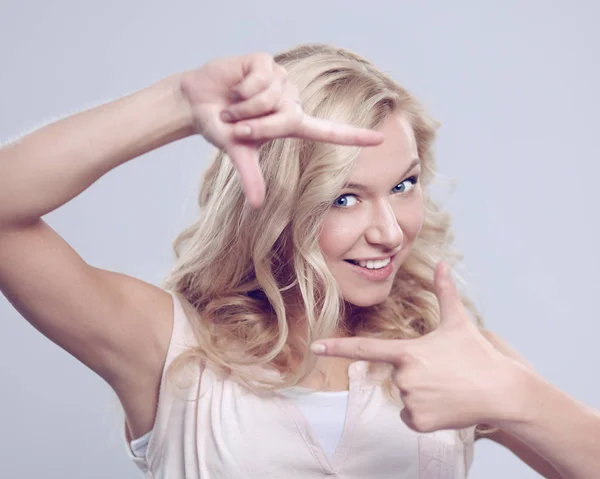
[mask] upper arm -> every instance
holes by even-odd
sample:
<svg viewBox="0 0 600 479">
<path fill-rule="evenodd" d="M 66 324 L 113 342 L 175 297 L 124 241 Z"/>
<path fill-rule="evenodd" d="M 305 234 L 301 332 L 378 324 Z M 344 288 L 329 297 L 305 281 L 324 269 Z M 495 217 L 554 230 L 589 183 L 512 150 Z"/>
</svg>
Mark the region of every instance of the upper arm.
<svg viewBox="0 0 600 479">
<path fill-rule="evenodd" d="M 156 374 L 156 368 L 160 369 L 165 356 L 171 324 L 168 319 L 172 316 L 170 295 L 159 288 L 131 277 L 89 266 L 62 238 L 41 219 L 34 224 L 7 231 L 0 231 L 0 289 L 21 315 L 43 334 L 97 373 L 116 389 L 122 384 L 130 384 L 138 375 L 140 379 L 147 374 Z"/>
<path fill-rule="evenodd" d="M 502 430 L 499 430 L 489 435 L 483 436 L 476 435 L 475 440 L 486 438 L 491 440 L 505 447 L 512 452 L 524 462 L 537 472 L 547 479 L 562 479 L 562 477 L 555 469 L 550 462 L 530 448 L 527 444 Z M 487 330 L 480 330 L 483 335 L 494 347 L 507 356 L 534 370 L 534 366 L 530 363 L 505 341 L 499 335 Z"/>
</svg>

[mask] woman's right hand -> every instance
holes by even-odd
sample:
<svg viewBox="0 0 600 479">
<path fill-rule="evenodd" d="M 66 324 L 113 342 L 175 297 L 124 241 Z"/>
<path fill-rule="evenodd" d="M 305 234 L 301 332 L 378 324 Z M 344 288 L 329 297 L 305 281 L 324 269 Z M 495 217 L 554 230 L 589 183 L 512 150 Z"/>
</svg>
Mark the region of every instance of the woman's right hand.
<svg viewBox="0 0 600 479">
<path fill-rule="evenodd" d="M 375 131 L 362 129 L 306 115 L 302 110 L 297 87 L 288 81 L 286 70 L 275 62 L 272 56 L 265 53 L 256 53 L 242 56 L 216 59 L 195 70 L 184 73 L 181 80 L 181 89 L 192 110 L 196 131 L 212 144 L 226 153 L 231 159 L 240 177 L 247 200 L 254 207 L 260 206 L 264 200 L 265 188 L 258 160 L 258 148 L 262 143 L 279 137 L 291 137 L 347 145 L 366 146 L 377 145 L 383 141 L 383 135 Z"/>
</svg>

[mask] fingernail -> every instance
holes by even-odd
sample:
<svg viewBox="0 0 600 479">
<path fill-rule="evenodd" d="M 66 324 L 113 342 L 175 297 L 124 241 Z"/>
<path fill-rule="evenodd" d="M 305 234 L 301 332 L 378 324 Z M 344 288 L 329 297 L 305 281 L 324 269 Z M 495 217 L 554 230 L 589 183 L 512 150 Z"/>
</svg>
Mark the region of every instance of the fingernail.
<svg viewBox="0 0 600 479">
<path fill-rule="evenodd" d="M 442 278 L 445 278 L 447 275 L 447 264 L 445 261 L 441 261 L 440 268 L 440 274 Z"/>
<path fill-rule="evenodd" d="M 241 136 L 248 136 L 250 135 L 252 131 L 249 125 L 236 125 L 235 130 L 236 134 L 240 135 Z"/>
<path fill-rule="evenodd" d="M 321 343 L 313 343 L 312 345 L 311 343 L 310 349 L 313 353 L 318 354 L 320 354 L 325 353 L 326 349 L 325 345 Z"/>
<path fill-rule="evenodd" d="M 449 264 L 445 261 L 444 262 L 442 267 L 441 276 L 441 282 L 442 286 L 447 287 L 452 284 L 453 278 L 452 280 L 451 272 Z"/>
<path fill-rule="evenodd" d="M 448 281 L 452 281 L 452 271 L 449 264 L 446 262 L 445 261 L 443 270 L 444 272 L 444 276 Z"/>
<path fill-rule="evenodd" d="M 232 117 L 231 113 L 226 110 L 223 110 L 220 115 L 221 120 L 225 122 L 231 122 L 233 119 L 233 115 Z"/>
</svg>

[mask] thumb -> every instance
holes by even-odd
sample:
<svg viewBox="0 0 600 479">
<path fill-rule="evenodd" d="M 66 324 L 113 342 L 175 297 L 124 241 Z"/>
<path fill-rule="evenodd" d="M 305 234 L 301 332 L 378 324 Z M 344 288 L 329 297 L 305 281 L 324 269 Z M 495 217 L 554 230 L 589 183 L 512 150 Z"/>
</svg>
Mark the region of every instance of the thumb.
<svg viewBox="0 0 600 479">
<path fill-rule="evenodd" d="M 461 297 L 451 276 L 449 264 L 445 261 L 440 261 L 436 268 L 434 278 L 434 287 L 436 296 L 438 300 L 440 311 L 440 326 L 445 325 L 451 326 L 463 323 L 468 316 L 463 304 Z"/>
<path fill-rule="evenodd" d="M 265 185 L 262 173 L 259 165 L 258 152 L 257 147 L 251 144 L 235 143 L 227 147 L 226 152 L 234 164 L 243 188 L 244 193 L 250 205 L 255 208 L 259 207 L 263 202 L 265 195 Z"/>
</svg>

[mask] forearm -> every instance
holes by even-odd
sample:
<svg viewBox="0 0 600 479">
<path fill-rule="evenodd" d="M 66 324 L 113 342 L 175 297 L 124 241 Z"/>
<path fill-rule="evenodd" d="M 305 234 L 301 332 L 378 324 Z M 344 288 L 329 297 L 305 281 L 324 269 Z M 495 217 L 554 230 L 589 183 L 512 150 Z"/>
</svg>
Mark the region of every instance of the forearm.
<svg viewBox="0 0 600 479">
<path fill-rule="evenodd" d="M 48 125 L 0 149 L 0 227 L 30 223 L 63 205 L 82 192 L 110 170 L 149 151 L 192 134 L 193 130 L 190 110 L 179 90 L 179 75 L 173 75 L 141 91 Z"/>
<path fill-rule="evenodd" d="M 590 479 L 598 477 L 600 469 L 600 413 L 576 400 L 546 381 L 535 372 L 523 369 L 521 379 L 522 388 L 514 394 L 519 394 L 519 407 L 514 410 L 521 412 L 512 419 L 495 424 L 503 430 L 521 440 L 552 464 L 564 479 Z"/>
</svg>

